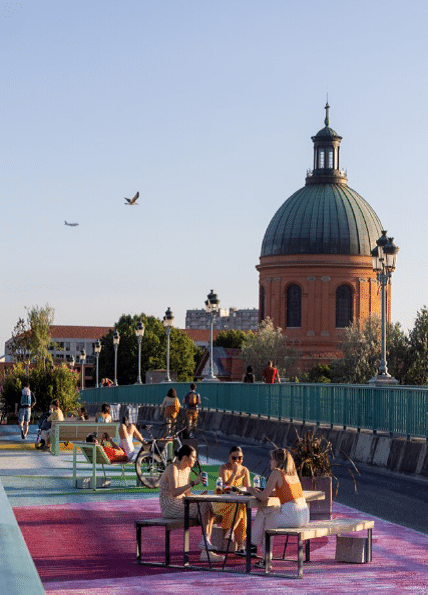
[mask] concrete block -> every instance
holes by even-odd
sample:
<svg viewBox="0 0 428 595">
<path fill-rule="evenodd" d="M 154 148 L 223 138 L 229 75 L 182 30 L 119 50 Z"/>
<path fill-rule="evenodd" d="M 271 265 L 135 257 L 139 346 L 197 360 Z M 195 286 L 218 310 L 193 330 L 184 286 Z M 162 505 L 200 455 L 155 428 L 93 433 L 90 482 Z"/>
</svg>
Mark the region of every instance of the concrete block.
<svg viewBox="0 0 428 595">
<path fill-rule="evenodd" d="M 399 471 L 406 473 L 415 473 L 417 468 L 418 464 L 419 457 L 422 451 L 423 443 L 419 442 L 404 441 L 403 446 L 403 451 L 399 466 Z"/>
<path fill-rule="evenodd" d="M 350 563 L 365 563 L 367 558 L 367 550 L 368 542 L 367 538 L 356 537 L 352 536 L 347 537 L 343 536 L 337 536 L 336 545 L 336 551 L 335 560 L 338 561 Z"/>
<path fill-rule="evenodd" d="M 387 464 L 388 469 L 392 471 L 398 471 L 401 459 L 403 453 L 405 440 L 403 439 L 393 439 L 391 443 L 390 451 Z"/>
<path fill-rule="evenodd" d="M 372 458 L 372 464 L 378 466 L 386 468 L 390 452 L 391 444 L 392 440 L 390 438 L 382 437 L 376 437 L 373 441 L 374 450 Z"/>
<path fill-rule="evenodd" d="M 354 459 L 361 462 L 366 463 L 371 463 L 372 445 L 373 436 L 370 434 L 362 434 L 360 433 L 357 438 L 353 455 Z"/>
</svg>

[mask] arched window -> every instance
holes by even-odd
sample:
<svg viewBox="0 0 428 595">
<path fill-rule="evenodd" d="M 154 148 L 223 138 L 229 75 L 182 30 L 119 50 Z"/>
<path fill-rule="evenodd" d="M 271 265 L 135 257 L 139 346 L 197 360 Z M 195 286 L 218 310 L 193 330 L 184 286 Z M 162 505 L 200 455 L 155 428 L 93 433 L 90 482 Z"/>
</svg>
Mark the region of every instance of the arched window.
<svg viewBox="0 0 428 595">
<path fill-rule="evenodd" d="M 287 327 L 301 327 L 301 288 L 297 285 L 290 285 L 287 290 Z"/>
<path fill-rule="evenodd" d="M 348 326 L 352 323 L 353 315 L 353 300 L 352 289 L 346 285 L 342 285 L 337 288 L 336 293 L 336 328 L 344 328 Z"/>
<path fill-rule="evenodd" d="M 263 321 L 265 317 L 265 290 L 263 286 L 262 285 L 260 289 L 259 304 L 259 321 Z"/>
</svg>

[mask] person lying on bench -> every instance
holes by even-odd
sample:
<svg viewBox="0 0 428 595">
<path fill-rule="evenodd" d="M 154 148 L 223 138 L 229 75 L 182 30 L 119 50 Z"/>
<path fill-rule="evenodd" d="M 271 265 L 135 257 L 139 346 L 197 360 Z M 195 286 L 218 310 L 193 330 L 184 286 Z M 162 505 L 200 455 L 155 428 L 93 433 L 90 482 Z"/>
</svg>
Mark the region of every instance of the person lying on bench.
<svg viewBox="0 0 428 595">
<path fill-rule="evenodd" d="M 270 463 L 271 473 L 267 481 L 266 488 L 262 491 L 252 487 L 247 490 L 262 502 L 266 502 L 272 494 L 280 500 L 281 506 L 267 509 L 259 508 L 252 528 L 252 540 L 254 544 L 261 544 L 262 560 L 256 563 L 256 567 L 265 567 L 265 530 L 283 527 L 299 527 L 309 522 L 309 508 L 304 497 L 300 480 L 297 474 L 294 461 L 290 453 L 285 449 L 277 449 L 270 452 Z"/>
<path fill-rule="evenodd" d="M 163 518 L 175 518 L 180 519 L 184 518 L 184 496 L 190 495 L 190 489 L 202 482 L 202 473 L 194 480 L 190 480 L 191 469 L 195 464 L 197 460 L 197 454 L 194 448 L 185 443 L 176 453 L 176 459 L 169 465 L 161 476 L 159 488 L 160 505 Z M 200 506 L 208 550 L 212 550 L 217 549 L 210 543 L 211 535 L 214 518 L 214 514 L 210 502 L 200 503 Z M 208 555 L 205 546 L 205 542 L 203 537 L 198 547 L 202 550 L 200 559 L 204 561 L 208 561 Z M 196 503 L 191 503 L 189 509 L 189 517 L 193 519 L 198 519 L 198 511 Z M 222 562 L 225 557 L 210 552 L 209 556 L 211 562 Z"/>
<path fill-rule="evenodd" d="M 111 462 L 132 462 L 136 457 L 139 451 L 139 449 L 135 447 L 133 442 L 134 438 L 142 444 L 147 444 L 143 437 L 134 424 L 130 423 L 126 417 L 123 417 L 121 425 L 119 427 L 119 436 L 121 440 L 121 445 L 119 446 L 112 441 L 107 432 L 103 434 L 101 443 L 107 456 Z M 86 439 L 87 442 L 94 442 L 99 445 L 96 435 L 90 434 Z M 103 440 L 107 444 L 103 445 Z"/>
</svg>

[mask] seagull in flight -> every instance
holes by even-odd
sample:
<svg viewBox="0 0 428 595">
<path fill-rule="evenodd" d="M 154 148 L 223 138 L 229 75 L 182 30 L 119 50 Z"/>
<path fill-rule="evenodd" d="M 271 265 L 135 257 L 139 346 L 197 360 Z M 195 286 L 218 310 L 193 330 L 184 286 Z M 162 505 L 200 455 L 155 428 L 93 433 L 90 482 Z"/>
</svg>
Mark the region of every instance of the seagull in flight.
<svg viewBox="0 0 428 595">
<path fill-rule="evenodd" d="M 79 225 L 79 223 L 69 223 L 66 221 L 64 222 L 66 226 L 70 226 L 74 227 Z"/>
<path fill-rule="evenodd" d="M 139 197 L 139 193 L 137 190 L 137 192 L 133 198 L 131 199 L 125 197 L 126 202 L 125 205 L 130 206 L 134 206 L 134 205 L 138 206 L 138 203 L 136 202 Z"/>
</svg>

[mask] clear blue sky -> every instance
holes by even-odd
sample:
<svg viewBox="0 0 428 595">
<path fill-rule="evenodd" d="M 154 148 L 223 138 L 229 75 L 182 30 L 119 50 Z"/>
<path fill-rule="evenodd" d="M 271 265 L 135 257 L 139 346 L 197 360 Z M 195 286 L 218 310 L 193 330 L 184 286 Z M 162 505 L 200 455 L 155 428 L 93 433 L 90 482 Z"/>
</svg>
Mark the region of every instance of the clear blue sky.
<svg viewBox="0 0 428 595">
<path fill-rule="evenodd" d="M 258 276 L 255 270 L 265 229 L 278 207 L 305 182 L 306 169 L 312 166 L 312 137 L 323 125 L 326 91 L 329 95 L 331 126 L 342 136 L 341 165 L 347 169 L 349 184 L 371 204 L 400 249 L 393 285 L 392 318 L 411 328 L 417 310 L 427 303 L 426 188 L 428 2 L 379 1 L 195 0 L 25 0 L 0 4 L 1 139 L 0 180 L 3 209 L 0 221 L 2 252 L 0 344 L 4 343 L 27 306 L 50 304 L 55 310 L 55 324 L 111 325 L 123 314 L 144 312 L 161 317 L 169 305 L 183 328 L 186 309 L 202 307 L 210 288 L 218 293 L 222 307 L 258 307 Z M 125 207 L 123 198 L 140 190 L 139 207 Z M 64 227 L 64 220 L 80 223 L 79 227 Z"/>
</svg>

